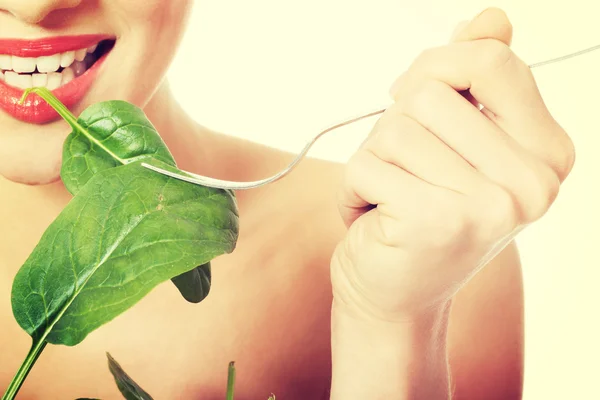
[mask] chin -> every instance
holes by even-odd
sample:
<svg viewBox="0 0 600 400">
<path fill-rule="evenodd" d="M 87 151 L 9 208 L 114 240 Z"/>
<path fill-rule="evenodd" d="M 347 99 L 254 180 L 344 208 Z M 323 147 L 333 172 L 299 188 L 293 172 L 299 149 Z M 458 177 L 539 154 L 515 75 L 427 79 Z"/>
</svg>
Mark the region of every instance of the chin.
<svg viewBox="0 0 600 400">
<path fill-rule="evenodd" d="M 17 142 L 0 149 L 0 175 L 9 180 L 16 183 L 33 186 L 44 185 L 54 183 L 60 180 L 60 173 L 62 158 L 62 151 L 63 135 L 49 135 L 40 139 L 32 146 L 30 141 L 22 140 Z"/>
<path fill-rule="evenodd" d="M 44 164 L 29 165 L 25 164 L 17 166 L 12 165 L 7 167 L 0 161 L 0 174 L 6 179 L 15 183 L 32 186 L 38 186 L 51 184 L 60 181 L 60 163 L 48 164 L 44 163 Z"/>
</svg>

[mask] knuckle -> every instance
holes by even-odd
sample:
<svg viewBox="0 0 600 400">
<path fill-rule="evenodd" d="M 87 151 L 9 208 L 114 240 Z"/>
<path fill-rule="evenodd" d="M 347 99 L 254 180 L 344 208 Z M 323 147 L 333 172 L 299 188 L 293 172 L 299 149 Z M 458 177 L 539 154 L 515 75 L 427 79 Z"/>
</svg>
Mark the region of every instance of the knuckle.
<svg viewBox="0 0 600 400">
<path fill-rule="evenodd" d="M 405 105 L 405 110 L 407 114 L 417 117 L 426 113 L 433 107 L 440 97 L 441 93 L 444 89 L 443 84 L 439 81 L 428 79 L 429 80 L 424 80 L 419 83 Z"/>
<path fill-rule="evenodd" d="M 560 182 L 564 181 L 571 172 L 574 166 L 576 158 L 576 153 L 575 146 L 573 141 L 567 133 L 563 131 L 562 135 L 563 139 L 560 148 L 560 154 L 558 157 L 558 171 L 557 171 Z"/>
<path fill-rule="evenodd" d="M 481 48 L 479 52 L 479 59 L 482 66 L 487 69 L 494 70 L 502 69 L 506 65 L 518 60 L 513 52 L 508 45 L 496 39 L 489 38 L 481 40 Z"/>
<path fill-rule="evenodd" d="M 381 135 L 386 135 L 389 130 L 396 124 L 396 121 L 400 112 L 400 108 L 398 103 L 394 103 L 378 118 L 369 134 L 368 138 L 362 144 L 367 147 L 371 146 L 375 141 L 376 143 Z"/>
<path fill-rule="evenodd" d="M 412 136 L 409 131 L 414 130 L 416 125 L 415 121 L 409 117 L 394 109 L 394 114 L 389 114 L 385 121 L 378 121 L 382 122 L 377 126 L 376 131 L 369 142 L 365 144 L 364 148 L 374 154 L 375 156 L 384 161 L 394 163 L 399 160 L 399 154 L 401 154 L 401 150 L 410 147 L 411 143 L 410 139 Z"/>
<path fill-rule="evenodd" d="M 423 66 L 428 64 L 436 58 L 436 54 L 441 47 L 437 46 L 435 47 L 427 48 L 423 50 L 417 55 L 412 63 L 410 70 L 417 70 Z"/>
<path fill-rule="evenodd" d="M 502 186 L 490 183 L 482 191 L 483 195 L 477 198 L 478 203 L 474 209 L 480 210 L 476 215 L 480 228 L 485 230 L 485 238 L 497 238 L 503 236 L 517 228 L 520 223 L 520 211 L 517 200 L 511 192 Z"/>
<path fill-rule="evenodd" d="M 524 199 L 523 208 L 524 222 L 529 223 L 536 221 L 542 217 L 548 210 L 556 198 L 560 189 L 560 180 L 556 174 L 551 168 L 544 164 L 537 168 L 530 171 L 524 184 L 527 188 L 527 194 Z"/>
<path fill-rule="evenodd" d="M 391 120 L 386 124 L 381 126 L 380 130 L 374 139 L 372 145 L 372 150 L 379 156 L 390 153 L 399 148 L 402 144 L 401 136 L 404 129 L 402 127 L 403 123 L 401 118 L 396 118 Z"/>
<path fill-rule="evenodd" d="M 347 186 L 353 187 L 356 182 L 360 177 L 365 169 L 365 164 L 366 150 L 360 149 L 351 156 L 348 161 L 345 168 L 344 175 L 344 181 Z"/>
</svg>

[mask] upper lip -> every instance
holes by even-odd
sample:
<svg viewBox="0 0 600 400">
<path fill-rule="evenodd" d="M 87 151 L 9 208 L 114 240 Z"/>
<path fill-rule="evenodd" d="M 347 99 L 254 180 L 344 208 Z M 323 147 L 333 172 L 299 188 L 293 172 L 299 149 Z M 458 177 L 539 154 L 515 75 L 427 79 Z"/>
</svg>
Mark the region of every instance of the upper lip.
<svg viewBox="0 0 600 400">
<path fill-rule="evenodd" d="M 11 55 L 21 57 L 36 57 L 47 56 L 90 47 L 104 40 L 115 38 L 113 36 L 101 34 L 86 34 L 87 35 L 49 37 L 37 39 L 0 39 L 0 55 Z"/>
</svg>

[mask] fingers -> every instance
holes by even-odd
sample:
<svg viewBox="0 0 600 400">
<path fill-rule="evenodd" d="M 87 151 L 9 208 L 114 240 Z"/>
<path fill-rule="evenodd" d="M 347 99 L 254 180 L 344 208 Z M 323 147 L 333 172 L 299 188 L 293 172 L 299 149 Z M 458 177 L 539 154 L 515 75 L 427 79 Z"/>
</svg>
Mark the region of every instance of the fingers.
<svg viewBox="0 0 600 400">
<path fill-rule="evenodd" d="M 348 165 L 346 182 L 341 193 L 340 209 L 347 225 L 375 206 L 383 210 L 393 206 L 402 208 L 407 195 L 422 199 L 430 199 L 437 196 L 467 196 L 474 205 L 484 212 L 491 198 L 498 198 L 507 206 L 495 208 L 507 211 L 498 215 L 509 215 L 512 208 L 518 210 L 516 218 L 523 223 L 533 222 L 544 214 L 556 197 L 560 185 L 572 168 L 574 157 L 572 142 L 546 109 L 530 70 L 508 47 L 512 38 L 512 27 L 504 13 L 496 9 L 490 9 L 457 30 L 451 44 L 423 52 L 406 73 L 397 80 L 392 90 L 395 104 L 386 110 L 369 137 Z M 485 108 L 482 112 L 477 106 L 480 102 Z M 459 91 L 470 95 L 463 98 Z"/>
<path fill-rule="evenodd" d="M 428 193 L 430 189 L 435 187 L 400 168 L 382 160 L 374 153 L 363 148 L 356 152 L 346 165 L 344 181 L 339 194 L 339 211 L 345 223 L 348 227 L 359 217 L 376 205 L 385 212 L 385 207 L 392 203 L 416 197 L 422 197 Z"/>
<path fill-rule="evenodd" d="M 470 21 L 464 21 L 457 26 L 452 36 L 452 42 L 471 41 L 481 39 L 495 39 L 509 46 L 512 40 L 513 28 L 505 12 L 498 8 L 490 7 L 479 14 Z"/>
<path fill-rule="evenodd" d="M 460 42 L 425 50 L 413 63 L 407 72 L 399 77 L 393 96 L 394 101 L 413 85 L 424 79 L 435 79 L 444 82 L 456 90 L 469 90 L 476 99 L 496 115 L 507 119 L 526 115 L 531 111 L 542 109 L 544 105 L 528 66 L 524 63 L 503 43 L 494 39 L 481 39 L 476 41 Z"/>
<path fill-rule="evenodd" d="M 523 170 L 535 170 L 537 175 L 547 174 L 552 171 L 544 171 L 544 166 L 518 145 L 513 139 L 487 118 L 454 90 L 441 82 L 433 80 L 423 81 L 421 86 L 408 93 L 397 102 L 395 107 L 411 119 L 417 121 L 429 131 L 434 134 L 458 155 L 484 175 L 497 184 L 528 197 L 530 192 L 537 189 L 530 185 L 528 177 L 522 175 Z M 446 169 L 444 179 L 448 179 L 455 169 Z M 514 171 L 518 171 L 517 177 Z"/>
<path fill-rule="evenodd" d="M 510 136 L 482 114 L 466 100 L 450 87 L 439 81 L 429 80 L 402 98 L 389 109 L 389 118 L 382 117 L 371 138 L 365 144 L 365 148 L 370 148 L 382 159 L 399 166 L 433 185 L 454 190 L 472 196 L 475 202 L 484 202 L 478 207 L 487 207 L 485 198 L 475 192 L 488 191 L 487 186 L 496 185 L 509 194 L 519 211 L 521 221 L 530 222 L 542 217 L 558 193 L 559 183 L 557 176 L 549 166 L 524 149 Z M 434 135 L 438 140 L 431 140 Z"/>
<path fill-rule="evenodd" d="M 453 32 L 450 42 L 451 43 L 484 39 L 496 39 L 509 46 L 512 41 L 512 25 L 503 10 L 492 7 L 485 10 L 471 20 L 466 20 L 459 23 Z M 469 90 L 460 91 L 461 95 L 480 110 L 486 115 L 491 116 L 491 112 L 483 107 L 474 97 Z"/>
<path fill-rule="evenodd" d="M 485 10 L 470 21 L 466 20 L 458 23 L 449 42 L 453 43 L 478 40 L 481 39 L 495 39 L 509 46 L 512 40 L 512 26 L 505 13 L 502 10 L 492 7 Z M 398 92 L 399 78 L 390 89 L 390 94 L 393 98 L 396 92 Z M 469 93 L 465 93 L 469 97 Z"/>
<path fill-rule="evenodd" d="M 488 115 L 495 125 L 515 139 L 521 146 L 550 165 L 562 182 L 571 170 L 574 160 L 574 152 L 571 140 L 553 118 L 545 106 L 529 68 L 504 44 L 496 40 L 485 39 L 476 41 L 457 43 L 425 51 L 413 64 L 409 70 L 399 78 L 394 96 L 396 101 L 418 91 L 428 81 L 439 81 L 456 90 L 469 90 L 476 100 L 493 113 Z"/>
<path fill-rule="evenodd" d="M 348 163 L 344 183 L 340 192 L 340 211 L 347 226 L 351 225 L 358 217 L 372 209 L 376 205 L 383 214 L 392 214 L 396 217 L 417 212 L 423 206 L 423 199 L 436 199 L 441 200 L 441 196 L 458 196 L 476 191 L 478 187 L 487 182 L 486 178 L 478 172 L 463 158 L 431 132 L 411 118 L 401 114 L 398 106 L 392 106 L 384 114 L 377 123 L 369 137 Z"/>
<path fill-rule="evenodd" d="M 474 167 L 438 137 L 413 119 L 404 114 L 397 103 L 390 107 L 379 120 L 368 140 L 363 144 L 363 148 L 372 152 L 380 159 L 403 169 L 411 174 L 432 185 L 461 193 L 467 193 L 472 192 L 483 178 Z"/>
<path fill-rule="evenodd" d="M 464 242 L 471 239 L 473 220 L 469 207 L 476 207 L 482 210 L 484 203 L 488 206 L 495 204 L 495 194 L 489 184 L 480 179 L 479 184 L 486 188 L 485 196 L 480 189 L 478 197 L 489 201 L 470 201 L 467 196 L 445 188 L 432 185 L 407 171 L 381 159 L 375 152 L 362 148 L 347 163 L 344 183 L 340 192 L 339 206 L 341 215 L 348 228 L 353 228 L 353 243 L 362 243 L 373 241 L 388 247 L 408 246 L 417 245 L 424 240 L 430 245 L 440 249 L 452 242 L 462 234 Z M 503 220 L 484 227 L 488 231 L 495 233 L 502 227 L 505 234 L 505 227 L 509 221 Z M 448 176 L 456 175 L 451 171 L 447 171 Z M 501 214 L 496 209 L 493 214 Z"/>
</svg>

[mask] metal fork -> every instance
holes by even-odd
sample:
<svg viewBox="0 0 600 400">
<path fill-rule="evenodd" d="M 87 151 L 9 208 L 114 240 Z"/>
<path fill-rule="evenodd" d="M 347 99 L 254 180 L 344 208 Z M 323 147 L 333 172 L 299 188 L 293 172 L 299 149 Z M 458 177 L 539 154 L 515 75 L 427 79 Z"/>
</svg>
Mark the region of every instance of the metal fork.
<svg viewBox="0 0 600 400">
<path fill-rule="evenodd" d="M 330 127 L 322 131 L 309 141 L 302 150 L 289 165 L 279 172 L 267 178 L 259 180 L 245 182 L 221 180 L 188 172 L 189 171 L 181 171 L 189 176 L 173 172 L 145 163 L 140 164 L 144 167 L 164 175 L 195 184 L 214 188 L 236 190 L 241 190 L 257 188 L 274 182 L 288 175 L 306 156 L 310 149 L 317 140 L 327 133 L 344 126 L 382 113 L 387 110 L 384 108 L 340 123 Z M 569 54 L 529 65 L 530 69 L 558 62 L 590 52 L 595 50 L 600 49 L 600 44 L 595 46 Z"/>
</svg>

